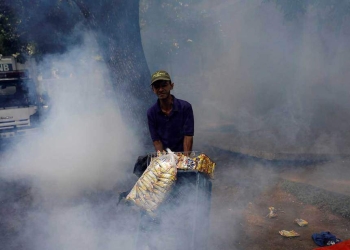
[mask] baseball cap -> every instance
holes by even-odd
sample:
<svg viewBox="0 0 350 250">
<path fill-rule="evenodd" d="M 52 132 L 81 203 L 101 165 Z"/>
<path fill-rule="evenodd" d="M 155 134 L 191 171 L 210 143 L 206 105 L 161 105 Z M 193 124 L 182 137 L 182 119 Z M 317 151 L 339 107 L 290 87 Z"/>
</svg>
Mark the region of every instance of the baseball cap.
<svg viewBox="0 0 350 250">
<path fill-rule="evenodd" d="M 152 74 L 151 81 L 151 85 L 155 82 L 159 80 L 167 80 L 171 81 L 170 75 L 165 71 L 163 70 L 159 70 Z"/>
</svg>

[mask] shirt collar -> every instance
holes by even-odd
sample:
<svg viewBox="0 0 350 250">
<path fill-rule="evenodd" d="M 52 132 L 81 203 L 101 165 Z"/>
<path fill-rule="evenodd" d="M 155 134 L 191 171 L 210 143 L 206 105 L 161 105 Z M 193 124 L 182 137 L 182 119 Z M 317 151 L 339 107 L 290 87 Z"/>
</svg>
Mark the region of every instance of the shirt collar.
<svg viewBox="0 0 350 250">
<path fill-rule="evenodd" d="M 170 95 L 173 97 L 173 107 L 172 112 L 179 111 L 179 103 L 175 96 L 174 95 Z M 156 111 L 161 113 L 162 111 L 160 107 L 160 102 L 158 98 L 157 102 L 157 106 L 156 104 L 157 109 L 158 110 Z"/>
</svg>

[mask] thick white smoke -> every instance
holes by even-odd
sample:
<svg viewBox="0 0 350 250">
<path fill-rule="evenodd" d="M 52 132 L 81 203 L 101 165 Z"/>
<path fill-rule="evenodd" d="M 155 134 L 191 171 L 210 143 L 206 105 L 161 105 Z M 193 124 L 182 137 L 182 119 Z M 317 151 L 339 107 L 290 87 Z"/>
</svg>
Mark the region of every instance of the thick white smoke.
<svg viewBox="0 0 350 250">
<path fill-rule="evenodd" d="M 208 143 L 207 135 L 214 131 L 216 138 L 224 147 L 240 151 L 247 149 L 297 153 L 345 153 L 349 151 L 347 125 L 349 121 L 349 86 L 345 83 L 349 77 L 348 65 L 349 51 L 347 47 L 350 34 L 325 31 L 317 33 L 318 23 L 312 10 L 304 19 L 293 22 L 286 22 L 282 14 L 274 5 L 257 0 L 235 1 L 193 1 L 175 3 L 173 15 L 159 21 L 160 14 L 168 5 L 157 5 L 159 9 L 149 8 L 143 12 L 146 24 L 142 29 L 143 44 L 151 72 L 162 68 L 170 72 L 175 83 L 175 96 L 193 103 L 196 127 L 195 143 L 201 139 Z M 115 200 L 106 198 L 106 202 L 97 205 L 86 201 L 83 195 L 111 190 L 130 176 L 136 156 L 140 154 L 139 141 L 124 119 L 114 100 L 110 98 L 110 79 L 103 63 L 94 59 L 97 46 L 93 38 L 87 36 L 85 44 L 63 55 L 45 58 L 44 64 L 50 64 L 67 73 L 52 84 L 52 112 L 43 125 L 44 131 L 38 135 L 24 141 L 8 153 L 9 157 L 1 163 L 1 176 L 10 180 L 29 180 L 33 188 L 33 208 L 26 213 L 19 240 L 30 249 L 131 249 L 136 231 L 136 215 L 126 211 L 115 213 Z M 226 221 L 227 225 L 217 224 L 211 236 L 223 241 L 235 239 L 236 222 L 246 204 L 254 198 L 254 194 L 246 193 L 239 196 L 242 200 L 229 202 L 231 210 L 221 204 L 213 221 Z M 262 189 L 267 188 L 276 175 L 259 167 L 253 172 L 250 167 L 243 171 L 233 169 L 236 162 L 226 164 L 232 170 L 221 174 L 221 178 L 214 182 L 214 192 L 228 192 L 226 187 L 242 172 L 247 172 L 238 183 L 238 188 L 253 183 Z M 166 38 L 172 40 L 170 53 L 161 53 L 160 47 Z M 179 17 L 183 22 L 172 27 L 173 16 Z M 170 23 L 165 33 L 159 32 Z M 255 177 L 246 181 L 245 176 Z M 153 1 L 145 0 L 146 6 Z M 190 29 L 186 25 L 194 24 Z"/>
<path fill-rule="evenodd" d="M 322 154 L 329 153 L 336 154 L 349 152 L 347 125 L 349 121 L 348 100 L 349 87 L 346 83 L 349 76 L 348 67 L 349 50 L 347 48 L 350 38 L 348 32 L 348 22 L 344 21 L 342 26 L 331 28 L 327 24 L 320 21 L 321 14 L 311 7 L 303 17 L 288 21 L 274 3 L 260 0 L 248 1 L 220 1 L 184 2 L 180 5 L 170 2 L 156 9 L 156 6 L 149 7 L 143 16 L 146 22 L 143 32 L 143 41 L 148 61 L 152 70 L 163 68 L 171 71 L 175 85 L 174 94 L 193 103 L 196 120 L 197 133 L 203 129 L 212 128 L 227 133 L 222 137 L 230 140 L 225 141 L 238 152 L 248 148 L 256 150 L 264 150 L 276 153 L 307 153 Z M 174 41 L 167 54 L 156 53 L 153 45 L 163 46 L 164 37 Z M 177 13 L 178 19 L 170 16 L 168 22 L 156 22 L 160 10 Z"/>
<path fill-rule="evenodd" d="M 349 30 L 349 22 L 344 21 L 343 26 L 330 29 L 327 22 L 321 23 L 319 18 L 325 14 L 309 8 L 306 14 L 294 20 L 286 20 L 283 13 L 272 1 L 252 0 L 184 1 L 177 3 L 170 1 L 158 6 L 156 1 L 148 0 L 144 6 L 142 37 L 147 60 L 151 71 L 162 69 L 168 70 L 175 84 L 174 93 L 176 97 L 190 102 L 193 106 L 196 124 L 194 142 L 194 149 L 202 149 L 201 143 L 209 144 L 232 151 L 272 159 L 279 153 L 295 157 L 300 154 L 313 155 L 322 155 L 349 154 L 350 150 L 348 127 L 350 121 L 349 110 L 349 66 L 350 50 L 346 48 L 350 41 Z M 227 162 L 222 159 L 217 169 L 218 173 L 217 178 L 213 183 L 214 194 L 211 215 L 211 245 L 213 249 L 233 249 L 240 240 L 239 232 L 247 236 L 238 223 L 242 218 L 244 210 L 249 202 L 254 202 L 255 196 L 248 190 L 275 188 L 276 173 L 258 164 L 237 161 Z M 308 180 L 317 180 L 320 176 L 309 173 Z M 339 177 L 345 174 L 341 171 L 334 170 Z M 328 182 L 324 182 L 321 187 L 327 189 Z M 160 47 L 164 50 L 168 45 L 166 53 L 162 53 Z M 325 172 L 331 172 L 334 168 L 328 168 Z M 255 241 L 255 235 L 248 240 Z M 324 171 L 322 176 L 328 176 Z"/>
<path fill-rule="evenodd" d="M 19 235 L 12 241 L 26 246 L 31 249 L 115 249 L 116 245 L 124 245 L 127 250 L 133 242 L 132 234 L 122 235 L 127 223 L 119 218 L 127 219 L 127 213 L 120 213 L 120 217 L 116 218 L 118 192 L 131 187 L 126 184 L 132 177 L 133 166 L 141 148 L 139 140 L 124 119 L 113 94 L 108 72 L 103 61 L 97 60 L 98 46 L 93 35 L 87 34 L 83 44 L 62 55 L 46 57 L 37 68 L 48 69 L 52 65 L 57 72 L 58 78 L 47 82 L 51 100 L 49 104 L 51 109 L 38 134 L 25 138 L 4 153 L 0 170 L 3 180 L 18 183 L 25 181 L 30 187 L 28 203 L 22 204 L 26 211 L 18 218 L 14 213 L 9 220 L 10 224 L 17 220 L 21 228 L 17 228 Z M 96 202 L 88 202 L 91 198 Z M 99 205 L 100 200 L 104 201 Z"/>
<path fill-rule="evenodd" d="M 51 56 L 42 63 L 53 65 L 60 75 L 57 80 L 47 81 L 51 99 L 51 109 L 49 115 L 43 124 L 38 135 L 23 140 L 13 151 L 9 152 L 10 157 L 2 169 L 2 175 L 18 178 L 32 178 L 40 191 L 50 196 L 55 195 L 70 197 L 91 189 L 110 189 L 130 173 L 140 146 L 138 140 L 127 126 L 111 94 L 111 81 L 108 77 L 108 73 L 103 62 L 94 59 L 97 55 L 91 54 L 91 50 L 96 52 L 97 45 L 91 37 L 87 37 L 84 45 L 60 56 Z"/>
</svg>

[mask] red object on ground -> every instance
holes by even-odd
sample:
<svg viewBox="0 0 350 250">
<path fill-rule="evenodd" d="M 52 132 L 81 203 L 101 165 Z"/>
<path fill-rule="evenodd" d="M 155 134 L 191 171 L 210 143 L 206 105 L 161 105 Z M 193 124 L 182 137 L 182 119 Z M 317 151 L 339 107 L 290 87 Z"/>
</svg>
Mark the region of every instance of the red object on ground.
<svg viewBox="0 0 350 250">
<path fill-rule="evenodd" d="M 348 241 L 344 241 L 331 246 L 320 247 L 318 248 L 312 249 L 315 250 L 350 250 L 350 240 L 346 240 Z"/>
</svg>

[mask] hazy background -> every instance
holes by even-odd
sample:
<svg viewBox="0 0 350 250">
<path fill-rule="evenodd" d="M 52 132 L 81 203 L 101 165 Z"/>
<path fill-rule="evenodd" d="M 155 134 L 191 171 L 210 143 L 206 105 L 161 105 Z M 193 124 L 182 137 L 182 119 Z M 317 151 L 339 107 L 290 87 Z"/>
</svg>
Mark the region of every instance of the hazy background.
<svg viewBox="0 0 350 250">
<path fill-rule="evenodd" d="M 332 154 L 349 153 L 349 134 L 348 130 L 349 118 L 349 70 L 349 35 L 348 15 L 339 25 L 335 21 L 337 17 L 327 19 L 328 7 L 338 11 L 336 6 L 321 7 L 324 2 L 306 8 L 306 13 L 289 19 L 278 6 L 283 6 L 282 2 L 276 1 L 277 5 L 272 1 L 184 1 L 176 3 L 167 0 L 161 5 L 157 5 L 155 1 L 142 1 L 144 8 L 141 17 L 145 24 L 142 29 L 142 41 L 151 72 L 161 68 L 170 71 L 175 85 L 175 95 L 191 102 L 194 107 L 197 132 L 212 127 L 226 134 L 218 144 L 229 144 L 237 151 L 247 148 L 283 153 L 328 153 Z M 306 0 L 305 5 L 312 3 Z"/>
<path fill-rule="evenodd" d="M 239 151 L 246 149 L 294 153 L 348 153 L 349 95 L 349 27 L 347 22 L 336 30 L 320 25 L 317 11 L 311 8 L 304 16 L 291 20 L 286 20 L 283 13 L 275 4 L 257 0 L 235 1 L 165 1 L 141 0 L 140 19 L 142 40 L 150 72 L 160 69 L 168 70 L 175 83 L 174 95 L 193 104 L 196 126 L 195 147 L 200 148 L 199 140 L 204 143 L 214 140 L 216 144 Z M 11 225 L 19 235 L 8 249 L 116 249 L 131 249 L 137 228 L 132 226 L 138 215 L 129 211 L 120 211 L 116 209 L 117 192 L 131 187 L 136 180 L 131 172 L 137 156 L 146 152 L 141 146 L 143 138 L 135 131 L 135 124 L 127 123 L 116 97 L 111 94 L 109 72 L 105 64 L 92 57 L 102 49 L 95 40 L 99 38 L 93 33 L 87 33 L 81 45 L 72 45 L 67 52 L 56 55 L 45 56 L 39 66 L 52 65 L 68 73 L 74 67 L 74 72 L 71 76 L 58 79 L 52 95 L 52 112 L 43 125 L 44 131 L 38 135 L 23 142 L 11 150 L 1 162 L 0 174 L 4 179 L 29 184 L 32 199 L 28 208 Z M 266 188 L 275 175 L 253 162 L 257 169 L 248 173 L 253 178 L 238 184 L 248 186 L 252 182 L 262 188 Z M 238 214 L 230 217 L 234 222 L 240 215 L 240 210 L 254 195 L 245 193 L 240 195 Z M 240 171 L 232 168 L 228 173 L 225 185 L 231 183 L 231 177 L 239 175 Z M 147 93 L 147 82 L 140 89 L 130 84 L 136 92 Z M 146 104 L 130 98 L 125 99 L 140 105 Z M 220 214 L 225 220 L 227 211 Z M 230 167 L 232 162 L 227 162 L 226 167 Z M 129 86 L 127 82 L 122 82 L 123 86 Z M 220 235 L 220 229 L 213 234 Z M 123 95 L 121 86 L 119 96 Z"/>
</svg>

